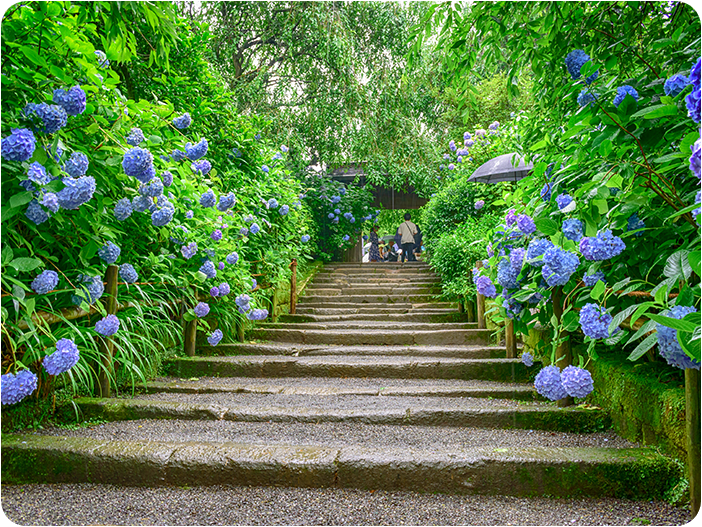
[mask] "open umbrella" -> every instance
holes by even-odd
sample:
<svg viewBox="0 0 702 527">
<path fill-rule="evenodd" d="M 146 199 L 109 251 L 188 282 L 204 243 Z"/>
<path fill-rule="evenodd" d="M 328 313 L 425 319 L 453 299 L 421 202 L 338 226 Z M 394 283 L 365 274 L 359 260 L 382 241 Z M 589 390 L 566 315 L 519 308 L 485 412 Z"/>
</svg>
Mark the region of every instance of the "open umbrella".
<svg viewBox="0 0 702 527">
<path fill-rule="evenodd" d="M 533 168 L 533 163 L 526 164 L 521 156 L 515 153 L 510 153 L 498 156 L 488 161 L 475 170 L 468 180 L 473 182 L 494 183 L 506 181 L 516 181 L 526 176 Z"/>
</svg>

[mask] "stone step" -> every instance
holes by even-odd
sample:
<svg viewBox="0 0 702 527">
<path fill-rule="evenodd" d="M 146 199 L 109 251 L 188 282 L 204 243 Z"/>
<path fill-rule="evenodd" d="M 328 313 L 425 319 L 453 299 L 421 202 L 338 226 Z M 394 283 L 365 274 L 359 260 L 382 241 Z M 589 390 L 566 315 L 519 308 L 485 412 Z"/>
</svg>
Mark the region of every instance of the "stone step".
<svg viewBox="0 0 702 527">
<path fill-rule="evenodd" d="M 454 310 L 450 312 L 441 314 L 424 314 L 416 312 L 376 314 L 368 313 L 366 314 L 362 313 L 327 315 L 306 314 L 302 313 L 280 315 L 277 319 L 281 322 L 318 322 L 341 321 L 389 321 L 411 323 L 426 323 L 431 322 L 440 323 L 465 321 L 467 317 L 466 313 L 460 313 Z"/>
<path fill-rule="evenodd" d="M 320 276 L 318 273 L 309 284 L 326 284 L 335 283 L 352 285 L 357 284 L 377 284 L 400 285 L 404 284 L 421 285 L 431 285 L 440 284 L 441 280 L 439 277 L 430 275 L 424 276 L 409 277 L 397 276 L 386 276 L 372 275 L 356 278 L 345 276 L 330 277 L 328 276 Z"/>
<path fill-rule="evenodd" d="M 428 295 L 430 294 L 435 296 L 441 293 L 441 287 L 427 287 L 410 285 L 394 287 L 372 286 L 366 284 L 352 287 L 345 287 L 341 288 L 337 287 L 321 286 L 308 286 L 305 290 L 305 295 L 338 296 L 381 295 Z"/>
<path fill-rule="evenodd" d="M 409 329 L 405 330 L 351 329 L 328 330 L 298 329 L 270 329 L 256 328 L 246 332 L 247 338 L 260 340 L 309 344 L 346 345 L 477 345 L 487 345 L 493 330 L 483 329 L 454 329 L 420 330 Z"/>
<path fill-rule="evenodd" d="M 374 320 L 370 321 L 332 321 L 323 323 L 319 322 L 308 322 L 288 323 L 280 322 L 274 323 L 270 322 L 262 323 L 257 326 L 258 329 L 274 329 L 327 330 L 346 330 L 350 329 L 373 330 L 379 330 L 395 332 L 397 331 L 402 332 L 410 329 L 413 331 L 431 331 L 458 329 L 478 329 L 478 324 L 466 322 L 440 323 L 409 323 L 402 321 L 381 321 Z"/>
<path fill-rule="evenodd" d="M 447 357 L 471 359 L 492 358 L 504 358 L 506 354 L 505 348 L 500 346 L 396 346 L 377 345 L 373 346 L 336 346 L 275 342 L 249 342 L 247 343 L 236 343 L 220 344 L 214 347 L 210 346 L 199 346 L 198 351 L 199 356 L 262 355 L 318 356 L 323 355 L 331 356 L 335 355 L 392 356 L 441 357 Z"/>
<path fill-rule="evenodd" d="M 276 394 L 222 392 L 198 393 L 176 393 L 164 391 L 139 395 L 132 398 L 78 398 L 74 400 L 84 418 L 112 421 L 148 419 L 223 420 L 253 422 L 304 422 L 308 423 L 335 422 L 393 425 L 436 426 L 453 426 L 487 428 L 533 429 L 578 433 L 587 433 L 605 429 L 612 425 L 608 415 L 599 409 L 561 408 L 552 403 L 464 397 L 409 397 L 405 396 L 385 397 L 362 395 Z"/>
<path fill-rule="evenodd" d="M 285 356 L 258 355 L 253 356 L 195 357 L 179 357 L 168 360 L 165 365 L 170 375 L 186 378 L 209 376 L 228 377 L 353 377 L 386 378 L 483 380 L 517 382 L 528 382 L 531 370 L 516 359 L 470 359 L 412 356 L 376 356 L 352 355 L 336 356 L 332 355 L 303 357 Z"/>
<path fill-rule="evenodd" d="M 117 437 L 46 436 L 37 434 L 5 435 L 2 442 L 2 483 L 99 483 L 136 486 L 255 485 L 301 487 L 332 487 L 472 494 L 505 494 L 513 496 L 609 496 L 644 499 L 659 499 L 681 482 L 682 475 L 679 467 L 653 450 L 645 448 L 506 446 L 492 444 L 463 448 L 389 447 L 382 445 L 327 446 L 308 442 L 289 444 L 280 441 L 269 443 L 254 439 L 250 442 L 199 440 L 190 440 L 196 427 L 186 422 L 187 438 L 157 441 L 144 429 L 144 421 L 134 421 L 145 432 L 131 440 Z"/>
<path fill-rule="evenodd" d="M 296 309 L 298 313 L 303 314 L 331 315 L 354 314 L 398 314 L 409 313 L 426 315 L 439 314 L 453 314 L 458 313 L 457 309 L 449 304 L 445 303 L 439 303 L 439 307 L 415 307 L 411 304 L 403 304 L 391 307 L 380 305 L 379 306 L 366 304 L 365 305 L 349 304 L 306 304 L 298 305 Z"/>
<path fill-rule="evenodd" d="M 471 397 L 521 400 L 527 401 L 542 400 L 531 384 L 521 383 L 505 383 L 475 380 L 469 381 L 449 379 L 401 379 L 373 378 L 354 379 L 336 378 L 274 378 L 255 380 L 243 377 L 209 377 L 199 378 L 195 377 L 190 379 L 174 378 L 161 378 L 147 383 L 143 389 L 149 393 L 167 392 L 172 393 L 243 393 L 299 395 L 328 395 L 332 396 L 345 395 L 424 397 Z"/>
<path fill-rule="evenodd" d="M 365 269 L 384 268 L 394 266 L 402 266 L 402 262 L 334 262 L 332 263 L 328 263 L 324 265 L 324 269 L 347 268 L 361 268 Z M 421 268 L 429 267 L 428 262 L 418 261 L 413 261 L 411 262 L 405 262 L 403 266 L 408 266 L 412 267 Z"/>
<path fill-rule="evenodd" d="M 391 305 L 397 303 L 430 303 L 436 301 L 438 295 L 430 294 L 415 294 L 411 293 L 387 294 L 375 294 L 349 295 L 333 297 L 323 296 L 306 291 L 299 300 L 299 304 L 308 303 L 323 304 L 323 303 L 366 304 L 376 304 Z"/>
<path fill-rule="evenodd" d="M 413 270 L 395 269 L 397 270 L 379 271 L 361 271 L 357 270 L 337 271 L 329 272 L 321 271 L 315 275 L 315 279 L 319 278 L 324 279 L 328 278 L 333 279 L 352 279 L 375 278 L 397 278 L 410 279 L 431 278 L 437 276 L 429 270 Z"/>
</svg>

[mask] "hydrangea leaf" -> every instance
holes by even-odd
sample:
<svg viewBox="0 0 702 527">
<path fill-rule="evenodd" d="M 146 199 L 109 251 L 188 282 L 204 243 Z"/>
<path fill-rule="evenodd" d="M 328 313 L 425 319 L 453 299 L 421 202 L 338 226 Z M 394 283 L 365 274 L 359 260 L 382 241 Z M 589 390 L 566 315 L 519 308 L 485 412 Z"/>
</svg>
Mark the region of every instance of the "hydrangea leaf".
<svg viewBox="0 0 702 527">
<path fill-rule="evenodd" d="M 25 257 L 16 258 L 8 264 L 20 272 L 28 272 L 33 270 L 42 265 L 42 261 L 35 258 Z"/>
<path fill-rule="evenodd" d="M 551 236 L 559 232 L 560 228 L 559 224 L 555 221 L 551 219 L 547 218 L 540 218 L 535 220 L 535 224 L 538 230 L 545 235 Z"/>
<path fill-rule="evenodd" d="M 657 334 L 654 332 L 641 342 L 632 352 L 628 357 L 628 360 L 635 361 L 637 360 L 657 343 Z"/>
<path fill-rule="evenodd" d="M 679 250 L 672 254 L 667 260 L 663 273 L 668 278 L 673 278 L 677 280 L 687 280 L 690 276 L 692 272 L 692 267 L 691 267 L 687 257 L 690 251 L 684 250 Z"/>
<path fill-rule="evenodd" d="M 11 207 L 20 207 L 30 202 L 33 198 L 32 192 L 21 192 L 10 197 L 9 203 Z"/>
<path fill-rule="evenodd" d="M 692 333 L 699 326 L 699 322 L 693 322 L 685 319 L 678 319 L 656 314 L 649 314 L 648 317 L 661 325 L 683 332 Z M 698 320 L 701 313 L 696 313 Z"/>
<path fill-rule="evenodd" d="M 595 300 L 599 300 L 605 289 L 605 284 L 602 280 L 598 280 L 594 286 L 593 287 L 590 293 L 590 297 Z"/>
<path fill-rule="evenodd" d="M 677 114 L 678 110 L 676 105 L 670 105 L 662 104 L 648 107 L 638 111 L 631 116 L 633 118 L 642 117 L 646 119 L 651 119 L 669 116 L 673 116 Z"/>
<path fill-rule="evenodd" d="M 702 361 L 702 345 L 700 325 L 697 325 L 695 331 L 691 334 L 680 331 L 677 332 L 677 339 L 684 352 L 692 359 L 698 362 Z M 685 318 L 696 315 L 698 320 L 697 324 L 699 324 L 699 319 L 700 313 L 689 313 Z"/>
</svg>

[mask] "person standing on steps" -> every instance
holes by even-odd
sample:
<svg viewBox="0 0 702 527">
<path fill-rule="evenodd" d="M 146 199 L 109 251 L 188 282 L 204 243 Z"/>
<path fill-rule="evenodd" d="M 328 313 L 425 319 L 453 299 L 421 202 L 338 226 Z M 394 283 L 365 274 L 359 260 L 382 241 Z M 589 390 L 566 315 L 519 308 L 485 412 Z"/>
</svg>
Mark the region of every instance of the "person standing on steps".
<svg viewBox="0 0 702 527">
<path fill-rule="evenodd" d="M 379 250 L 379 239 L 377 234 L 378 230 L 378 226 L 374 224 L 369 235 L 369 239 L 371 244 L 369 252 L 369 262 L 377 262 L 381 261 L 381 258 Z"/>
<path fill-rule="evenodd" d="M 416 261 L 413 250 L 415 241 L 414 237 L 418 232 L 416 225 L 410 221 L 411 217 L 410 213 L 405 213 L 404 217 L 405 222 L 400 225 L 398 229 L 398 232 L 401 238 L 402 250 L 402 264 L 405 260 L 405 256 L 407 257 L 407 261 Z"/>
</svg>

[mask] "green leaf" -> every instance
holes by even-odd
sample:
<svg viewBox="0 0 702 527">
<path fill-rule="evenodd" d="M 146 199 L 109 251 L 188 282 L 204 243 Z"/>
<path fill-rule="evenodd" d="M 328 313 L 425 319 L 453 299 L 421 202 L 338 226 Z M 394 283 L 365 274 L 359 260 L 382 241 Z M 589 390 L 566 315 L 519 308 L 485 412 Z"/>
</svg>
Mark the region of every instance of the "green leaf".
<svg viewBox="0 0 702 527">
<path fill-rule="evenodd" d="M 675 115 L 679 112 L 676 105 L 667 105 L 663 104 L 648 107 L 638 111 L 631 116 L 632 118 L 643 117 L 646 119 L 651 119 Z"/>
<path fill-rule="evenodd" d="M 539 218 L 534 221 L 537 229 L 545 235 L 550 236 L 557 233 L 560 229 L 559 225 L 556 221 L 546 218 Z"/>
<path fill-rule="evenodd" d="M 20 272 L 28 272 L 33 270 L 42 265 L 42 261 L 35 258 L 25 257 L 16 258 L 8 264 Z"/>
<path fill-rule="evenodd" d="M 645 338 L 632 352 L 628 357 L 628 360 L 635 361 L 638 359 L 654 346 L 657 342 L 657 335 L 658 334 L 654 333 Z"/>
<path fill-rule="evenodd" d="M 602 280 L 598 280 L 594 286 L 593 287 L 590 293 L 590 297 L 595 300 L 599 300 L 605 289 L 605 284 Z"/>
<path fill-rule="evenodd" d="M 691 276 L 692 268 L 688 261 L 688 257 L 689 251 L 683 249 L 675 252 L 667 260 L 663 272 L 666 277 L 675 279 L 676 280 L 686 280 Z"/>
<path fill-rule="evenodd" d="M 601 156 L 605 157 L 609 155 L 611 153 L 612 149 L 612 141 L 609 139 L 605 139 L 601 144 L 599 150 Z"/>
<path fill-rule="evenodd" d="M 679 331 L 677 334 L 677 339 L 683 350 L 689 357 L 698 362 L 702 361 L 701 355 L 702 349 L 702 342 L 700 329 L 699 327 L 690 335 Z"/>
<path fill-rule="evenodd" d="M 1 256 L 0 256 L 2 263 L 3 266 L 13 259 L 13 250 L 7 244 L 2 250 Z"/>
<path fill-rule="evenodd" d="M 678 319 L 661 315 L 652 314 L 648 314 L 649 318 L 657 323 L 676 330 L 690 333 L 700 326 L 699 322 L 695 323 L 684 319 Z M 701 313 L 697 313 L 698 317 Z"/>
<path fill-rule="evenodd" d="M 28 46 L 21 46 L 20 49 L 25 56 L 33 63 L 40 66 L 47 67 L 47 63 L 46 63 L 45 59 L 40 56 L 35 49 Z"/>
<path fill-rule="evenodd" d="M 695 251 L 691 251 L 688 255 L 688 262 L 694 272 L 699 276 L 701 267 L 702 259 L 702 251 L 697 250 Z"/>
<path fill-rule="evenodd" d="M 602 215 L 606 214 L 609 210 L 608 203 L 607 205 L 607 200 L 603 199 L 596 199 L 592 201 L 593 205 L 597 207 L 599 213 Z"/>
<path fill-rule="evenodd" d="M 563 326 L 563 330 L 568 332 L 572 332 L 578 329 L 579 325 L 579 317 L 574 311 L 570 311 L 564 315 L 562 320 Z"/>
<path fill-rule="evenodd" d="M 163 139 L 159 136 L 155 135 L 151 135 L 148 139 L 149 142 L 153 144 L 159 144 L 163 143 Z"/>
<path fill-rule="evenodd" d="M 32 192 L 21 192 L 10 197 L 9 201 L 10 207 L 20 207 L 30 202 L 33 198 Z"/>
</svg>

